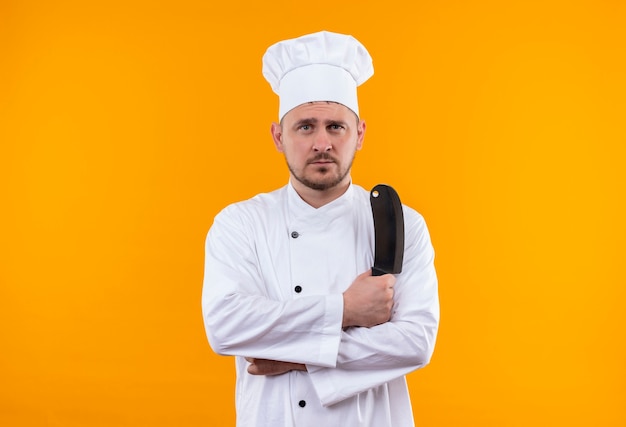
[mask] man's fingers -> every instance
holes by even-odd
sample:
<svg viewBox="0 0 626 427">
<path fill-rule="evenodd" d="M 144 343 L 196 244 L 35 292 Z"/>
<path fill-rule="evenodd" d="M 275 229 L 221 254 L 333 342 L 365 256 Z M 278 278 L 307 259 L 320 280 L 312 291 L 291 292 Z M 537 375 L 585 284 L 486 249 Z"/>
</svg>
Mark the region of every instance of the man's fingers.
<svg viewBox="0 0 626 427">
<path fill-rule="evenodd" d="M 385 284 L 390 288 L 393 288 L 395 285 L 396 279 L 394 275 L 390 274 L 386 274 L 380 277 L 385 280 Z"/>
<path fill-rule="evenodd" d="M 252 375 L 278 375 L 283 374 L 292 370 L 306 370 L 306 366 L 302 364 L 272 360 L 251 358 L 246 357 L 245 359 L 251 364 L 247 367 L 247 372 Z"/>
<path fill-rule="evenodd" d="M 245 360 L 251 364 L 247 367 L 247 372 L 250 374 L 254 375 L 258 375 L 258 368 L 255 364 L 255 359 L 250 357 L 245 357 Z"/>
</svg>

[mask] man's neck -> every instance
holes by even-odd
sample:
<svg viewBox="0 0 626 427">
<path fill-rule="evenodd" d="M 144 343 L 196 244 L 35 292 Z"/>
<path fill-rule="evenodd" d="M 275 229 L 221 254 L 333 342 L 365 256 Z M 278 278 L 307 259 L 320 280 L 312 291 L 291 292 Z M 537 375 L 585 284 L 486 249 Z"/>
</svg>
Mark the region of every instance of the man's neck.
<svg viewBox="0 0 626 427">
<path fill-rule="evenodd" d="M 317 209 L 335 200 L 340 197 L 346 192 L 350 185 L 351 181 L 350 177 L 346 177 L 347 179 L 334 187 L 324 190 L 317 190 L 309 188 L 292 177 L 291 180 L 291 184 L 300 197 L 308 204 Z"/>
</svg>

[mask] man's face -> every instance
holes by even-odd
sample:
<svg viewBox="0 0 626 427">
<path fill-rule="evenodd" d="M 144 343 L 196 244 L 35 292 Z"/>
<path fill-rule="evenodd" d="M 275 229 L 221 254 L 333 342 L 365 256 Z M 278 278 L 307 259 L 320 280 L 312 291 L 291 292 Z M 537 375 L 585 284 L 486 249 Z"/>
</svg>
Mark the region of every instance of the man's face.
<svg viewBox="0 0 626 427">
<path fill-rule="evenodd" d="M 349 174 L 356 151 L 361 149 L 365 130 L 365 122 L 359 120 L 353 112 L 342 104 L 323 101 L 303 104 L 289 111 L 284 117 L 280 125 L 272 124 L 272 132 L 275 144 L 278 150 L 284 154 L 292 177 L 300 183 L 309 188 L 322 191 L 327 190 L 348 182 L 350 178 Z"/>
</svg>

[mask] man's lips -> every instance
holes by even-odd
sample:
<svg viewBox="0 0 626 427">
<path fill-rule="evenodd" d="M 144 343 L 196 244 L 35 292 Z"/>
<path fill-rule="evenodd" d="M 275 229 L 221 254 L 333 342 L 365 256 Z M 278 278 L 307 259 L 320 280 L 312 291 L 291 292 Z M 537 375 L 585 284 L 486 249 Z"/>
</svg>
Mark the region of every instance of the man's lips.
<svg viewBox="0 0 626 427">
<path fill-rule="evenodd" d="M 335 163 L 334 159 L 326 155 L 324 156 L 319 156 L 312 159 L 307 162 L 309 164 L 326 164 Z"/>
</svg>

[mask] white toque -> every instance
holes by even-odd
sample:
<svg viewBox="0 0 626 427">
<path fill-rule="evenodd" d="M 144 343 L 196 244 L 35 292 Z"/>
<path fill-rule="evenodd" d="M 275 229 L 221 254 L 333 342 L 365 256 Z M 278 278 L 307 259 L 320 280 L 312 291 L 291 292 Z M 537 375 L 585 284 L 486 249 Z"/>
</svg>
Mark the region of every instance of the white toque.
<svg viewBox="0 0 626 427">
<path fill-rule="evenodd" d="M 357 96 L 357 87 L 373 75 L 372 58 L 362 44 L 352 36 L 323 31 L 279 42 L 269 47 L 263 57 L 263 74 L 275 93 L 279 96 L 279 121 L 290 110 L 303 103 L 315 101 L 331 101 L 341 103 L 359 115 Z"/>
</svg>

